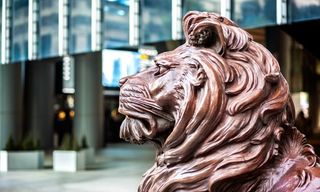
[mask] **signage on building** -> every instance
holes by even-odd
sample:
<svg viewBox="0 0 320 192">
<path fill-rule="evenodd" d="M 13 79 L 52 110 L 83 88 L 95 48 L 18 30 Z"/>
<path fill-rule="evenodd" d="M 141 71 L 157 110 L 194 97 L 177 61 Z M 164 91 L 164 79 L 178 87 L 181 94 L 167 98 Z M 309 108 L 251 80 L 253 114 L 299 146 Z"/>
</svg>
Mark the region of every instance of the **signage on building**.
<svg viewBox="0 0 320 192">
<path fill-rule="evenodd" d="M 74 62 L 74 58 L 70 56 L 65 56 L 64 58 L 63 56 L 62 71 L 62 92 L 64 93 L 71 94 L 75 92 L 74 83 L 74 69 L 75 71 Z"/>
</svg>

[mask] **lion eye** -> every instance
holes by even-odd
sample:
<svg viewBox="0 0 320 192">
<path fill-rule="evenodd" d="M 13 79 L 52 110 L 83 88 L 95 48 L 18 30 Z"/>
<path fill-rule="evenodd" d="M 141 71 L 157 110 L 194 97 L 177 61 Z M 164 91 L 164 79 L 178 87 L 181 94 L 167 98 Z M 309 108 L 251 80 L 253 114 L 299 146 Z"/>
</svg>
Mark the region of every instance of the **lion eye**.
<svg viewBox="0 0 320 192">
<path fill-rule="evenodd" d="M 157 64 L 157 70 L 155 74 L 155 75 L 159 75 L 163 74 L 169 70 L 171 68 L 169 66 Z"/>
<path fill-rule="evenodd" d="M 218 19 L 220 22 L 224 22 L 224 18 L 223 17 L 219 17 Z"/>
<path fill-rule="evenodd" d="M 190 66 L 189 64 L 190 68 L 194 69 L 198 69 L 200 67 L 194 64 L 190 64 Z"/>
</svg>

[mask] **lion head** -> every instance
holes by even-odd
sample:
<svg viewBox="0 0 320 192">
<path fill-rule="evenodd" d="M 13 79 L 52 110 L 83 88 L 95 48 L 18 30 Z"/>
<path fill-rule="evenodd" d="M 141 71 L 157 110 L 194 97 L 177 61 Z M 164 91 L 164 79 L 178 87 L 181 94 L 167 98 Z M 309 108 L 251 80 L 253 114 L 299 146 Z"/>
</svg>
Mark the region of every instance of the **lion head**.
<svg viewBox="0 0 320 192">
<path fill-rule="evenodd" d="M 186 39 L 186 43 L 172 51 L 166 52 L 159 55 L 154 59 L 154 66 L 135 75 L 123 78 L 120 82 L 120 104 L 119 111 L 127 116 L 120 129 L 120 136 L 129 141 L 137 143 L 148 141 L 155 143 L 158 148 L 156 162 L 152 168 L 145 174 L 139 190 L 144 192 L 159 191 L 232 191 L 236 189 L 247 191 L 255 189 L 260 181 L 255 180 L 251 182 L 260 168 L 273 159 L 279 152 L 279 146 L 281 135 L 293 122 L 294 110 L 289 93 L 289 89 L 286 81 L 280 72 L 279 64 L 269 51 L 262 46 L 254 42 L 250 34 L 240 28 L 230 20 L 213 13 L 189 12 L 184 18 L 184 31 Z M 230 182 L 242 177 L 241 182 Z"/>
</svg>

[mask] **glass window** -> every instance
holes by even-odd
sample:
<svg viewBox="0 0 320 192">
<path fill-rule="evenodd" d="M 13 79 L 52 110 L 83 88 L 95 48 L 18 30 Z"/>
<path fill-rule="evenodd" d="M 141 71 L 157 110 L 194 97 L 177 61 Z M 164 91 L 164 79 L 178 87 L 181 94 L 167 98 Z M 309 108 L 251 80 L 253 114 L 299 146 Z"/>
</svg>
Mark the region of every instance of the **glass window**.
<svg viewBox="0 0 320 192">
<path fill-rule="evenodd" d="M 11 61 L 14 62 L 27 60 L 28 54 L 28 0 L 13 0 L 12 11 L 12 22 L 11 39 L 10 44 L 11 42 Z"/>
<path fill-rule="evenodd" d="M 104 49 L 102 53 L 102 83 L 104 87 L 118 87 L 120 78 L 137 73 L 140 69 L 141 65 L 140 58 L 140 54 L 136 52 L 126 51 L 114 50 L 108 49 Z"/>
<path fill-rule="evenodd" d="M 290 0 L 292 1 L 288 1 L 289 5 L 289 18 L 291 22 L 301 21 L 305 20 L 316 19 L 320 18 L 320 1 L 318 0 Z"/>
<path fill-rule="evenodd" d="M 183 13 L 182 11 L 183 16 L 189 11 L 193 11 L 193 10 L 197 11 L 214 12 L 220 14 L 220 0 L 200 0 L 202 1 L 196 0 L 184 0 L 182 1 L 182 5 Z"/>
<path fill-rule="evenodd" d="M 76 53 L 87 52 L 91 50 L 91 0 L 70 0 L 69 15 L 69 52 L 72 53 Z"/>
<path fill-rule="evenodd" d="M 39 44 L 38 49 L 39 57 L 42 58 L 50 57 L 59 55 L 58 54 L 58 8 L 58 1 L 46 0 L 43 0 L 39 1 Z"/>
<path fill-rule="evenodd" d="M 103 48 L 112 48 L 124 46 L 128 46 L 129 44 L 129 0 L 119 0 L 113 1 L 107 0 L 103 0 L 102 3 L 102 32 L 103 44 Z"/>
<path fill-rule="evenodd" d="M 2 45 L 2 0 L 0 0 L 0 65 L 1 63 L 1 57 L 2 53 L 1 49 Z"/>
<path fill-rule="evenodd" d="M 171 0 L 163 0 L 159 1 L 151 0 L 141 0 L 141 28 L 140 32 L 142 44 L 143 43 L 155 42 L 172 39 L 172 28 L 171 24 L 172 16 L 172 5 Z"/>
<path fill-rule="evenodd" d="M 231 16 L 233 21 L 234 21 L 242 27 L 247 28 L 261 27 L 262 26 L 272 25 L 276 24 L 276 1 L 274 0 L 232 0 L 232 14 Z"/>
</svg>

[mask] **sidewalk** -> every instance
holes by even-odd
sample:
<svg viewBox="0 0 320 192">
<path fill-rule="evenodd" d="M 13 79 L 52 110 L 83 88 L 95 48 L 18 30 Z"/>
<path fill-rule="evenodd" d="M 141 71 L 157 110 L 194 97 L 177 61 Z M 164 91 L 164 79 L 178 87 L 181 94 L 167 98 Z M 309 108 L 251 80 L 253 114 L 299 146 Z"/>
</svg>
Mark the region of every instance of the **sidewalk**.
<svg viewBox="0 0 320 192">
<path fill-rule="evenodd" d="M 55 172 L 49 167 L 53 165 L 50 157 L 46 164 L 48 168 L 37 171 L 13 171 L 6 173 L 0 173 L 0 192 L 134 192 L 136 191 L 142 176 L 145 171 L 152 166 L 154 157 L 154 149 L 151 145 L 141 146 L 126 144 L 119 144 L 115 145 L 112 145 L 105 149 L 97 152 L 95 163 L 89 166 L 89 170 L 72 173 Z"/>
</svg>

